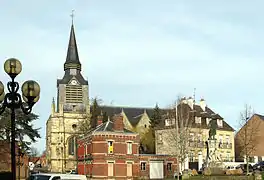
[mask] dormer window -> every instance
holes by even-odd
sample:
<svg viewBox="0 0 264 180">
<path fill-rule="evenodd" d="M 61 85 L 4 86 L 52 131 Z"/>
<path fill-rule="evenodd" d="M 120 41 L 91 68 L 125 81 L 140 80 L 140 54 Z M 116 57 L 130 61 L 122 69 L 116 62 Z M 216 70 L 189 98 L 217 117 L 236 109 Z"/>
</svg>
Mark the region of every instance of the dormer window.
<svg viewBox="0 0 264 180">
<path fill-rule="evenodd" d="M 223 127 L 223 120 L 219 119 L 217 119 L 217 123 L 218 127 Z"/>
<path fill-rule="evenodd" d="M 210 124 L 211 118 L 206 118 L 206 123 L 208 126 L 209 122 Z"/>
<path fill-rule="evenodd" d="M 201 117 L 195 117 L 195 123 L 197 124 L 201 124 Z"/>
<path fill-rule="evenodd" d="M 165 122 L 165 126 L 170 126 L 171 124 L 171 120 L 170 119 L 166 119 Z"/>
</svg>

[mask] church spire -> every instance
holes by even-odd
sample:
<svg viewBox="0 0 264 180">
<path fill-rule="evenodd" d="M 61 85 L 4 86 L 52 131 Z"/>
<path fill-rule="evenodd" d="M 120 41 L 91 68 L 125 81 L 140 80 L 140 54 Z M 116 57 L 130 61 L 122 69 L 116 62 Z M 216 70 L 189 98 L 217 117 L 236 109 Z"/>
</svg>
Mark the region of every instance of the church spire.
<svg viewBox="0 0 264 180">
<path fill-rule="evenodd" d="M 68 47 L 67 55 L 65 64 L 64 65 L 64 70 L 71 69 L 76 69 L 81 70 L 81 64 L 79 60 L 78 51 L 76 40 L 74 28 L 73 19 L 74 15 L 72 10 L 71 18 L 72 16 L 72 22 L 70 36 Z"/>
</svg>

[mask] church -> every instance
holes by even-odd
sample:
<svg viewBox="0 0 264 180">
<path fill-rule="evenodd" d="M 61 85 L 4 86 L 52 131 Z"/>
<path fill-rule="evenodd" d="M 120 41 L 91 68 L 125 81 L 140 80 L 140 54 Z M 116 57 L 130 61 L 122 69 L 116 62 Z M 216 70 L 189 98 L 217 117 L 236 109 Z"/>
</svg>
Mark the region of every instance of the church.
<svg viewBox="0 0 264 180">
<path fill-rule="evenodd" d="M 76 169 L 77 165 L 76 149 L 77 149 L 76 137 L 80 134 L 79 129 L 80 123 L 87 119 L 90 115 L 89 88 L 88 80 L 83 78 L 82 71 L 82 66 L 79 58 L 76 38 L 74 29 L 74 25 L 72 22 L 66 59 L 64 66 L 64 76 L 60 79 L 57 80 L 57 102 L 53 98 L 51 109 L 51 113 L 46 123 L 46 154 L 48 167 L 51 172 L 64 172 Z M 102 106 L 102 111 L 107 113 L 108 117 L 117 114 L 122 114 L 123 118 L 123 122 L 126 129 L 136 132 L 142 137 L 145 132 L 147 132 L 150 125 L 150 120 L 149 118 L 153 112 L 153 109 L 147 108 L 119 107 L 113 106 Z"/>
</svg>

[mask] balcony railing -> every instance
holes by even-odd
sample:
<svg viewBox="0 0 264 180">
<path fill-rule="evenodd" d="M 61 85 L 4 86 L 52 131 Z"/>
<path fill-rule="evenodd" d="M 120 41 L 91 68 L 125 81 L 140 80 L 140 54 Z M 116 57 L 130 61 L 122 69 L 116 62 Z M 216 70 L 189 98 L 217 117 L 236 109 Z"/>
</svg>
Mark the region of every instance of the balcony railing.
<svg viewBox="0 0 264 180">
<path fill-rule="evenodd" d="M 221 160 L 224 162 L 233 162 L 234 158 L 235 157 L 221 157 Z"/>
<path fill-rule="evenodd" d="M 232 149 L 232 143 L 223 143 L 219 142 L 218 144 L 220 149 Z"/>
<path fill-rule="evenodd" d="M 189 141 L 189 146 L 195 148 L 204 148 L 205 146 L 205 142 L 203 141 Z"/>
<path fill-rule="evenodd" d="M 193 148 L 206 148 L 205 141 L 196 141 L 190 140 L 189 142 L 189 146 Z M 217 148 L 224 149 L 232 149 L 232 143 L 224 143 L 216 142 L 216 144 Z"/>
</svg>

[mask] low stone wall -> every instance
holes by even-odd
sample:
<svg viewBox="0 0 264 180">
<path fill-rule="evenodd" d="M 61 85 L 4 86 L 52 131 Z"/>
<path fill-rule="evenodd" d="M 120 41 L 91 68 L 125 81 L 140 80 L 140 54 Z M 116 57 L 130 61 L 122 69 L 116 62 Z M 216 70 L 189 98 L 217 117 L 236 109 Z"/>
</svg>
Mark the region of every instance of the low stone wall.
<svg viewBox="0 0 264 180">
<path fill-rule="evenodd" d="M 202 180 L 200 179 L 205 180 L 255 180 L 254 176 L 248 176 L 242 175 L 244 176 L 240 175 L 242 176 L 232 176 L 224 175 L 222 176 L 195 176 L 189 177 L 189 180 Z"/>
</svg>

